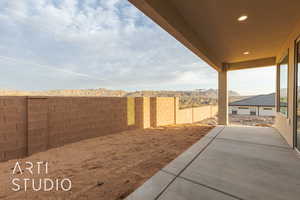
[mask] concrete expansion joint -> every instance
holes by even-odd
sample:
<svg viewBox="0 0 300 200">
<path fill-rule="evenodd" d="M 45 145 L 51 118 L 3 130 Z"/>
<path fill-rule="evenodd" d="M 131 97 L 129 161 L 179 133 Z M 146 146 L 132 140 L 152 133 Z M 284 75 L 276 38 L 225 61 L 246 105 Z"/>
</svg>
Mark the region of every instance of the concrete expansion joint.
<svg viewBox="0 0 300 200">
<path fill-rule="evenodd" d="M 190 182 L 201 186 L 212 190 L 223 194 L 239 200 L 245 200 L 242 198 L 237 196 L 224 191 L 208 185 L 192 180 L 191 179 L 180 176 L 177 178 L 183 179 Z"/>
<path fill-rule="evenodd" d="M 175 175 L 175 176 L 164 188 L 157 196 L 155 199 L 156 200 L 160 199 L 159 198 L 168 188 L 182 173 L 196 160 L 205 149 L 207 149 L 207 148 L 212 142 L 225 128 L 225 127 L 226 126 L 222 127 L 223 128 L 219 130 L 215 136 L 211 138 L 211 140 L 200 150 L 201 151 L 197 153 L 190 162 L 188 162 L 186 166 L 176 175 L 172 173 L 168 173 L 168 174 Z M 164 170 L 160 170 L 164 172 L 166 171 Z"/>
<path fill-rule="evenodd" d="M 252 142 L 239 140 L 227 138 L 216 138 L 216 140 L 220 140 L 229 141 L 241 143 L 256 145 L 265 146 L 277 148 L 288 150 L 292 150 L 291 148 L 287 147 L 280 146 L 268 144 L 264 144 Z"/>
</svg>

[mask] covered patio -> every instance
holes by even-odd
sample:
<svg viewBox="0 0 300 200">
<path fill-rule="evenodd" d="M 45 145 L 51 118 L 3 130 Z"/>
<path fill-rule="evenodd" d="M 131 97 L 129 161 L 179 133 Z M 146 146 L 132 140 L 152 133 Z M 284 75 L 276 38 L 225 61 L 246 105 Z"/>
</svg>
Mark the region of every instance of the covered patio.
<svg viewBox="0 0 300 200">
<path fill-rule="evenodd" d="M 218 126 L 177 158 L 165 167 L 129 196 L 128 195 L 127 200 L 152 200 L 156 199 L 163 200 L 168 200 L 225 199 L 264 200 L 268 199 L 277 200 L 281 199 L 298 200 L 300 196 L 300 162 L 299 155 L 291 148 L 274 128 L 256 127 L 222 126 Z"/>
<path fill-rule="evenodd" d="M 280 0 L 228 0 L 224 1 L 218 0 L 189 0 L 185 1 L 175 0 L 128 0 L 135 6 L 210 66 L 218 72 L 218 121 L 219 125 L 228 125 L 228 72 L 234 70 L 239 70 L 270 66 L 276 67 L 276 92 L 276 117 L 274 126 L 285 139 L 290 146 L 300 148 L 300 141 L 296 142 L 297 128 L 300 136 L 300 129 L 297 125 L 297 110 L 300 106 L 297 100 L 299 93 L 300 76 L 298 75 L 300 64 L 300 14 L 299 10 L 300 4 L 299 0 L 282 1 Z M 300 115 L 298 122 L 300 122 Z"/>
<path fill-rule="evenodd" d="M 185 1 L 175 0 L 128 0 L 135 6 L 218 72 L 218 122 L 219 126 L 160 171 L 126 199 L 135 200 L 162 199 L 166 200 L 227 199 L 262 199 L 284 199 L 295 200 L 300 198 L 300 161 L 298 151 L 293 149 L 300 149 L 300 140 L 296 138 L 300 136 L 300 115 L 300 92 L 299 88 L 300 82 L 300 0 L 287 1 L 275 0 L 225 0 L 189 0 Z M 276 67 L 276 112 L 274 128 L 252 127 L 240 127 L 228 126 L 228 71 L 239 70 L 269 66 Z"/>
</svg>

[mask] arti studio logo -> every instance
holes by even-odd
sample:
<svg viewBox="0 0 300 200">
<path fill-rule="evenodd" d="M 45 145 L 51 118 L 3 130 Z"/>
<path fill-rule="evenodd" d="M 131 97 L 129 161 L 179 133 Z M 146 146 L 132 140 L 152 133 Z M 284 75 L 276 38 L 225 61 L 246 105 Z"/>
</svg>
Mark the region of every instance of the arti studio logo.
<svg viewBox="0 0 300 200">
<path fill-rule="evenodd" d="M 16 162 L 13 169 L 12 173 L 13 177 L 12 181 L 12 185 L 11 189 L 14 191 L 25 191 L 25 192 L 29 190 L 36 191 L 60 191 L 58 190 L 65 191 L 70 191 L 72 187 L 72 183 L 70 179 L 69 178 L 57 179 L 47 178 L 49 177 L 41 178 L 32 178 L 36 175 L 41 176 L 47 176 L 49 171 L 49 167 L 48 162 L 39 161 L 39 162 L 32 163 L 34 162 L 23 162 L 25 163 Z M 25 175 L 26 173 L 26 178 L 21 178 L 18 176 L 22 175 Z"/>
</svg>

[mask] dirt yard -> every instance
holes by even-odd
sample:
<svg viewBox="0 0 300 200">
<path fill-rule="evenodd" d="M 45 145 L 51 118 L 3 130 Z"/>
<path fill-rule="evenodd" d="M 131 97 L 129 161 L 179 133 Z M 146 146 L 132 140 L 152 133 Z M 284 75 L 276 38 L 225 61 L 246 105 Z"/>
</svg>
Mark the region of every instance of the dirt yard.
<svg viewBox="0 0 300 200">
<path fill-rule="evenodd" d="M 0 163 L 0 199 L 16 199 L 21 200 L 46 199 L 61 200 L 65 199 L 94 200 L 116 200 L 123 199 L 159 170 L 207 133 L 214 126 L 209 126 L 201 124 L 194 124 L 190 125 L 181 125 L 142 130 L 132 130 L 82 141 L 36 154 L 29 157 Z M 64 178 L 69 178 L 72 183 L 72 187 L 70 191 L 64 192 L 61 188 L 47 192 L 42 191 L 34 192 L 32 186 L 33 179 L 38 190 L 39 180 L 44 181 L 46 177 L 54 181 L 58 179 L 58 182 Z M 40 169 L 40 174 L 38 174 L 38 166 L 34 165 L 32 174 L 24 168 L 26 160 L 33 163 L 43 161 L 42 166 L 48 162 L 48 174 L 45 167 Z M 16 182 L 21 186 L 21 191 L 11 191 L 17 187 L 11 182 L 15 178 L 19 178 L 20 182 Z M 19 162 L 22 172 L 17 170 L 14 171 L 17 161 Z M 25 185 L 24 178 L 30 178 L 26 183 L 27 188 L 25 193 Z"/>
</svg>

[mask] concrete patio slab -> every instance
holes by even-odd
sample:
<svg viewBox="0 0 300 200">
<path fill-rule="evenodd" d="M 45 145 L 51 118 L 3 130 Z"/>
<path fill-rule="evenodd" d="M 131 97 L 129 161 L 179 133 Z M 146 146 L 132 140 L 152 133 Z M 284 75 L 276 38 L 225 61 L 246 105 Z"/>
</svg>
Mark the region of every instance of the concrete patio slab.
<svg viewBox="0 0 300 200">
<path fill-rule="evenodd" d="M 128 199 L 138 199 L 148 200 L 161 199 L 165 200 L 206 199 L 235 199 L 250 200 L 254 199 L 261 200 L 269 199 L 276 200 L 298 200 L 300 197 L 300 157 L 294 150 L 289 147 L 273 128 L 245 127 L 225 127 L 217 132 L 214 128 L 209 135 L 215 135 L 202 138 L 198 143 L 193 146 L 163 169 L 167 178 L 159 177 L 156 175 L 149 180 L 154 179 L 153 181 L 148 181 L 135 192 Z M 154 194 L 150 194 L 152 190 Z"/>
<path fill-rule="evenodd" d="M 176 175 L 180 173 L 198 154 L 213 140 L 213 138 L 207 137 L 208 138 L 203 138 L 193 145 L 186 151 L 180 155 L 174 160 L 167 165 L 162 170 Z"/>
<path fill-rule="evenodd" d="M 238 140 L 238 141 L 254 143 L 259 144 L 276 146 L 284 148 L 290 148 L 287 144 L 285 140 L 283 140 L 281 135 L 275 129 L 266 127 L 251 127 L 233 126 L 229 126 L 231 127 L 226 127 L 222 132 L 222 134 L 219 134 L 217 138 L 220 139 L 225 139 Z"/>
<path fill-rule="evenodd" d="M 184 168 L 202 152 L 217 135 L 218 134 L 224 129 L 224 126 L 218 126 L 214 128 L 208 133 L 208 134 L 196 143 L 194 144 L 188 149 L 174 160 L 167 165 L 162 170 L 176 175 L 180 173 Z"/>
<path fill-rule="evenodd" d="M 239 197 L 242 199 L 274 199 L 299 199 L 300 195 L 300 170 L 300 164 L 299 160 L 294 153 L 290 150 L 279 148 L 252 144 L 244 143 L 239 143 L 235 141 L 225 141 L 215 140 L 180 176 L 187 178 L 200 183 L 234 195 Z"/>
<path fill-rule="evenodd" d="M 189 181 L 181 178 L 177 178 L 171 186 L 167 188 L 167 190 L 157 199 L 162 200 L 201 200 L 199 199 L 208 200 L 233 200 L 237 199 L 228 195 L 211 189 Z"/>
<path fill-rule="evenodd" d="M 172 175 L 161 171 L 159 171 L 134 192 L 127 197 L 126 200 L 146 200 L 155 199 L 167 186 L 167 185 L 176 177 Z"/>
<path fill-rule="evenodd" d="M 220 132 L 221 131 L 226 127 L 222 125 L 219 125 L 214 128 L 208 133 L 203 137 L 207 138 L 205 137 L 213 138 L 217 136 Z"/>
</svg>

